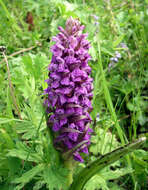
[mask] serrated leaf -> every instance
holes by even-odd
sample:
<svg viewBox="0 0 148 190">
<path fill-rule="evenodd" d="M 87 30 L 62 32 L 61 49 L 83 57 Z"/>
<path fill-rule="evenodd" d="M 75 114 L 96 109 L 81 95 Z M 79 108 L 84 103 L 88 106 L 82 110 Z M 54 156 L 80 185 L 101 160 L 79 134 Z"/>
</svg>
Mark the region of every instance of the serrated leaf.
<svg viewBox="0 0 148 190">
<path fill-rule="evenodd" d="M 142 150 L 136 150 L 134 153 L 135 156 L 142 159 L 147 160 L 148 160 L 148 152 L 145 152 L 147 151 L 140 149 Z"/>
<path fill-rule="evenodd" d="M 93 152 L 95 154 L 101 153 L 102 154 L 107 153 L 115 148 L 117 148 L 119 145 L 119 143 L 116 138 L 115 135 L 114 135 L 109 132 L 108 132 L 105 130 L 98 127 L 97 131 L 97 135 L 96 136 L 92 136 L 92 139 L 91 137 L 92 144 L 90 148 L 90 152 Z"/>
<path fill-rule="evenodd" d="M 107 181 L 106 183 L 105 179 L 100 176 L 96 175 L 98 176 L 93 176 L 91 180 L 87 182 L 87 184 L 85 186 L 86 189 L 89 190 L 93 190 L 101 188 L 101 189 L 106 190 L 110 190 L 107 186 Z"/>
<path fill-rule="evenodd" d="M 112 171 L 104 172 L 103 171 L 99 174 L 106 180 L 113 180 L 125 175 L 133 172 L 133 169 L 131 168 L 122 168 L 121 169 L 117 169 L 114 171 Z"/>
<path fill-rule="evenodd" d="M 40 164 L 34 167 L 30 170 L 25 173 L 20 177 L 13 180 L 13 183 L 17 183 L 16 184 L 20 183 L 25 184 L 32 180 L 34 176 L 35 176 L 42 171 L 45 167 L 45 165 L 44 164 Z"/>
<path fill-rule="evenodd" d="M 86 189 L 89 190 L 93 190 L 101 188 L 101 189 L 106 190 L 110 190 L 110 187 L 108 185 L 107 180 L 113 180 L 125 175 L 130 173 L 134 171 L 133 170 L 132 168 L 121 168 L 123 169 L 118 169 L 115 171 L 111 171 L 105 172 L 103 171 L 91 178 L 85 186 Z"/>
<path fill-rule="evenodd" d="M 41 180 L 43 181 L 40 180 L 36 182 L 33 188 L 33 190 L 38 190 L 42 188 L 45 184 L 45 181 Z"/>
<path fill-rule="evenodd" d="M 19 132 L 20 134 L 23 133 L 22 138 L 27 140 L 31 138 L 36 135 L 36 130 L 37 130 L 35 126 L 33 125 L 31 121 L 27 121 L 27 122 L 20 123 L 20 122 L 16 124 L 15 128 L 18 134 Z"/>
<path fill-rule="evenodd" d="M 115 183 L 111 183 L 110 181 L 109 185 L 109 189 L 112 190 L 125 190 L 125 189 Z"/>
<path fill-rule="evenodd" d="M 41 162 L 42 160 L 40 153 L 35 152 L 29 147 L 24 143 L 20 142 L 18 144 L 17 142 L 16 148 L 9 151 L 10 152 L 6 155 L 8 156 L 15 157 L 19 158 L 23 160 L 30 161 L 37 163 Z"/>
<path fill-rule="evenodd" d="M 40 119 L 42 112 L 42 107 L 39 107 L 41 106 L 37 104 L 37 101 L 36 104 L 32 109 L 28 106 L 25 106 L 25 108 L 28 116 L 29 114 L 30 118 L 28 118 L 32 121 L 17 122 L 15 128 L 17 132 L 17 133 L 22 134 L 22 138 L 27 140 L 30 139 L 34 138 L 34 137 L 38 136 L 39 132 L 45 129 L 46 127 L 45 121 L 44 120 L 40 127 L 38 131 L 38 128 L 37 123 L 39 123 L 41 118 Z"/>
<path fill-rule="evenodd" d="M 64 189 L 62 190 L 67 190 L 67 177 L 68 173 L 67 169 L 66 169 L 62 167 L 56 167 L 56 166 L 54 167 L 49 165 L 44 171 L 43 178 L 44 176 L 44 181 L 46 182 L 47 186 L 50 190 L 54 190 L 55 189 L 59 190 Z"/>
</svg>

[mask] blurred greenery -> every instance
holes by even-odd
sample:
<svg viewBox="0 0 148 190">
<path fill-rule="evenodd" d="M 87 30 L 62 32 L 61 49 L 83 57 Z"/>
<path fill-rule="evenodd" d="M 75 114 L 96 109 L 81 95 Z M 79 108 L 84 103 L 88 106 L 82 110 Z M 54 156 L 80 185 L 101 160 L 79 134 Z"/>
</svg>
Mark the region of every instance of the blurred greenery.
<svg viewBox="0 0 148 190">
<path fill-rule="evenodd" d="M 0 46 L 5 46 L 10 72 L 10 81 L 9 79 L 8 68 L 6 64 L 2 52 L 0 55 L 0 142 L 0 190 L 34 190 L 58 189 L 65 188 L 66 181 L 65 179 L 68 173 L 57 156 L 58 152 L 54 150 L 46 124 L 43 107 L 43 89 L 47 88 L 44 81 L 48 75 L 48 65 L 51 59 L 51 54 L 50 49 L 52 36 L 57 34 L 59 25 L 64 26 L 65 20 L 71 16 L 78 19 L 86 26 L 84 31 L 88 33 L 88 39 L 91 43 L 90 53 L 93 59 L 89 63 L 92 69 L 92 76 L 94 79 L 94 87 L 93 110 L 91 114 L 93 121 L 94 134 L 92 138 L 92 144 L 90 147 L 90 157 L 86 156 L 85 163 L 78 166 L 78 170 L 95 159 L 98 155 L 106 153 L 122 145 L 135 139 L 141 134 L 147 131 L 148 119 L 148 27 L 148 0 L 90 0 L 43 0 L 0 0 Z M 99 173 L 88 182 L 85 190 L 105 189 L 115 190 L 117 189 L 146 190 L 148 185 L 148 160 L 147 145 L 143 149 L 137 150 L 131 154 L 129 158 L 124 158 L 116 162 Z M 118 53 L 121 57 L 116 62 L 111 58 L 116 58 Z M 13 91 L 9 86 L 11 81 Z M 13 92 L 15 100 L 12 95 Z"/>
</svg>

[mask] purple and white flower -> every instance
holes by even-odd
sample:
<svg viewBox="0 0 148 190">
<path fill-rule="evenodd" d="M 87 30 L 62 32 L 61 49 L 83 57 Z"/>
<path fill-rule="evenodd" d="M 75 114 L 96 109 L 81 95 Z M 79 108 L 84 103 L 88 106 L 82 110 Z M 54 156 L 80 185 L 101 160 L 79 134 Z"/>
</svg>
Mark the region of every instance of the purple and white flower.
<svg viewBox="0 0 148 190">
<path fill-rule="evenodd" d="M 117 51 L 115 52 L 115 56 L 110 58 L 110 62 L 108 66 L 109 71 L 111 71 L 109 70 L 115 66 L 115 65 L 119 60 L 121 58 L 121 54 Z"/>
</svg>

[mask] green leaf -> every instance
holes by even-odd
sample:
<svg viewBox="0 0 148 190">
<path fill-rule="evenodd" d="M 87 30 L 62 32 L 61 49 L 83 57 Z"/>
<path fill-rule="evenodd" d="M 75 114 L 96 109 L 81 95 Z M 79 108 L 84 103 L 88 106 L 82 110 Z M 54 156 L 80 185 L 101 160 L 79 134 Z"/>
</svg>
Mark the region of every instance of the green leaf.
<svg viewBox="0 0 148 190">
<path fill-rule="evenodd" d="M 147 163 L 148 159 L 148 152 L 145 151 L 141 149 L 142 150 L 136 150 L 132 156 L 133 156 L 133 158 L 134 162 L 135 162 L 140 166 L 144 168 L 148 168 L 148 161 Z"/>
<path fill-rule="evenodd" d="M 95 175 L 101 170 L 107 166 L 113 163 L 118 160 L 123 156 L 124 156 L 130 152 L 135 150 L 137 149 L 146 142 L 146 138 L 144 137 L 142 137 L 136 141 L 132 143 L 130 143 L 124 146 L 113 151 L 102 156 L 95 161 L 93 162 L 81 171 L 76 177 L 71 186 L 71 190 L 76 190 L 74 189 L 81 190 L 82 190 L 88 180 Z"/>
<path fill-rule="evenodd" d="M 116 171 L 112 171 L 104 172 L 103 171 L 99 174 L 106 180 L 112 180 L 116 179 L 125 175 L 133 172 L 133 169 L 131 168 L 123 168 L 119 169 L 114 170 Z"/>
<path fill-rule="evenodd" d="M 3 139 L 5 139 L 6 144 L 7 142 L 7 148 L 13 148 L 14 146 L 14 145 L 13 141 L 11 137 L 5 130 L 0 128 L 0 134 L 2 134 Z"/>
<path fill-rule="evenodd" d="M 113 180 L 118 179 L 118 178 L 130 173 L 134 171 L 133 170 L 132 168 L 120 168 L 122 169 L 117 169 L 114 171 L 108 170 L 110 171 L 105 171 L 105 169 L 99 172 L 100 173 L 94 176 L 86 183 L 85 188 L 88 190 L 93 190 L 101 188 L 101 189 L 106 190 L 110 190 L 110 186 L 109 188 L 107 180 Z"/>
<path fill-rule="evenodd" d="M 116 138 L 112 133 L 105 131 L 107 130 L 102 129 L 99 127 L 97 127 L 96 131 L 97 135 L 93 136 L 92 136 L 91 140 L 92 144 L 90 147 L 90 152 L 93 152 L 96 156 L 99 153 L 104 154 L 109 152 L 110 151 L 111 151 L 119 146 L 119 143 Z"/>
<path fill-rule="evenodd" d="M 44 180 L 46 182 L 47 186 L 50 190 L 55 190 L 53 189 L 62 190 L 60 189 L 66 190 L 67 188 L 67 177 L 68 173 L 67 169 L 64 168 L 59 166 L 60 167 L 54 166 L 55 167 L 48 165 L 50 166 L 46 167 L 43 174 Z"/>
<path fill-rule="evenodd" d="M 0 184 L 0 190 L 14 190 L 14 186 L 9 184 Z"/>
<path fill-rule="evenodd" d="M 126 190 L 120 186 L 122 185 L 118 185 L 114 182 L 115 183 L 110 182 L 109 185 L 108 185 L 110 190 Z"/>
<path fill-rule="evenodd" d="M 16 145 L 16 148 L 9 151 L 10 152 L 6 155 L 8 156 L 15 157 L 19 158 L 23 160 L 30 161 L 37 163 L 41 162 L 42 161 L 42 157 L 41 157 L 40 153 L 38 153 L 34 151 L 24 143 L 20 142 L 19 141 Z"/>
<path fill-rule="evenodd" d="M 30 75 L 34 76 L 34 72 L 33 63 L 32 57 L 30 55 L 26 55 L 22 57 L 22 60 L 24 64 L 26 72 L 29 74 L 32 74 Z"/>
<path fill-rule="evenodd" d="M 33 190 L 38 190 L 42 188 L 45 184 L 45 182 L 42 178 L 42 180 L 38 180 L 35 184 L 33 188 Z"/>
<path fill-rule="evenodd" d="M 48 64 L 49 61 L 45 55 L 36 55 L 34 58 L 34 65 L 35 71 L 34 75 L 35 73 L 35 78 L 36 80 L 41 79 L 41 77 L 43 73 L 42 74 L 43 66 L 43 62 L 46 67 L 49 63 Z"/>
<path fill-rule="evenodd" d="M 36 135 L 37 128 L 35 128 L 37 127 L 33 125 L 31 121 L 28 121 L 24 122 L 20 123 L 22 122 L 20 122 L 16 124 L 15 128 L 18 134 L 19 132 L 20 134 L 23 133 L 22 138 L 27 140 L 30 139 Z"/>
<path fill-rule="evenodd" d="M 34 177 L 42 171 L 44 170 L 45 166 L 44 164 L 40 164 L 34 167 L 30 170 L 25 173 L 20 177 L 13 180 L 12 183 L 16 183 L 17 184 L 22 183 L 17 187 L 16 188 L 17 190 L 22 189 L 19 187 L 22 187 L 27 183 L 31 181 Z"/>
<path fill-rule="evenodd" d="M 107 186 L 107 181 L 106 183 L 105 179 L 98 175 L 94 176 L 93 176 L 91 180 L 87 182 L 87 184 L 85 186 L 86 189 L 89 190 L 95 190 L 100 188 L 104 190 L 110 190 Z"/>
<path fill-rule="evenodd" d="M 113 46 L 116 47 L 122 42 L 125 36 L 125 34 L 122 34 L 122 35 L 118 37 L 116 41 L 113 42 Z"/>
<path fill-rule="evenodd" d="M 0 118 L 0 124 L 3 124 L 8 123 L 14 121 L 21 121 L 23 120 L 16 119 L 4 118 Z"/>
<path fill-rule="evenodd" d="M 10 177 L 14 176 L 17 172 L 18 174 L 22 166 L 21 160 L 17 158 L 13 157 L 9 157 L 8 160 L 8 165 L 9 169 Z"/>
<path fill-rule="evenodd" d="M 131 111 L 138 111 L 139 107 L 138 109 L 138 106 L 133 104 L 134 103 L 128 102 L 127 104 L 127 108 Z"/>
<path fill-rule="evenodd" d="M 91 46 L 90 50 L 89 51 L 89 52 L 91 55 L 94 61 L 97 59 L 97 53 L 95 48 L 93 47 L 95 46 Z"/>
<path fill-rule="evenodd" d="M 107 47 L 102 47 L 101 50 L 102 52 L 113 57 L 114 55 L 114 53 L 113 53 L 111 48 Z"/>
</svg>

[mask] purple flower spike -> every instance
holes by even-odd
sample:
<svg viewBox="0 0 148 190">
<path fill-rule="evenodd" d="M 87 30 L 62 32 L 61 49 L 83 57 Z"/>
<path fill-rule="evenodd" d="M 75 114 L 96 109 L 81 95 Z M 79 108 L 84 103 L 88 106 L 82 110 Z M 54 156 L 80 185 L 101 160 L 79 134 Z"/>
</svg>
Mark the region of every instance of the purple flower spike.
<svg viewBox="0 0 148 190">
<path fill-rule="evenodd" d="M 54 142 L 55 146 L 58 150 L 62 150 L 63 153 L 70 152 L 76 161 L 83 162 L 83 159 L 80 154 L 83 153 L 88 154 L 88 147 L 90 144 L 90 135 L 93 131 L 89 126 L 91 122 L 91 118 L 89 113 L 92 109 L 91 101 L 93 94 L 92 95 L 93 86 L 92 82 L 93 82 L 92 78 L 90 77 L 91 69 L 88 64 L 91 57 L 88 53 L 88 49 L 90 48 L 90 43 L 86 39 L 88 34 L 82 34 L 84 27 L 79 21 L 74 19 L 71 17 L 67 20 L 65 29 L 59 26 L 58 28 L 60 32 L 52 39 L 55 43 L 51 48 L 51 52 L 53 53 L 51 62 L 48 68 L 49 72 L 49 77 L 46 81 L 49 86 L 44 91 L 47 96 L 44 103 L 47 108 L 47 113 L 50 113 L 49 122 L 52 126 L 55 136 Z"/>
</svg>

